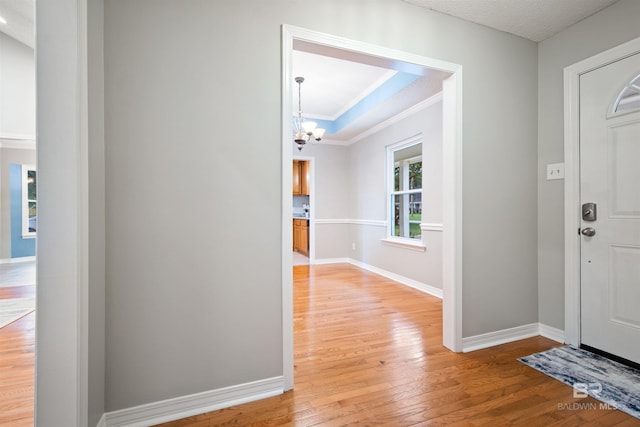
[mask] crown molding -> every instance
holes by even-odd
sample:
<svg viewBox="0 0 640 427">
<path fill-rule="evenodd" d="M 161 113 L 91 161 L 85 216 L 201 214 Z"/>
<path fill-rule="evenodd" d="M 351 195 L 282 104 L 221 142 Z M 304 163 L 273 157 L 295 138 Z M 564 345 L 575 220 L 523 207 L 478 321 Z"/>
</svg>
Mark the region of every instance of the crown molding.
<svg viewBox="0 0 640 427">
<path fill-rule="evenodd" d="M 442 92 L 438 92 L 438 93 L 417 104 L 378 124 L 357 135 L 346 142 L 346 145 L 351 145 L 386 128 L 399 122 L 404 119 L 437 103 L 442 101 Z"/>
</svg>

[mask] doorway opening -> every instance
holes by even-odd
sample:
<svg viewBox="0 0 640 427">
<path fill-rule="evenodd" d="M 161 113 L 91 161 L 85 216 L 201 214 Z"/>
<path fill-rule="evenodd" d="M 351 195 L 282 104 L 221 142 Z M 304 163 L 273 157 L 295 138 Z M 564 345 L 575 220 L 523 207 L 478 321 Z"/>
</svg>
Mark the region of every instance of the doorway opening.
<svg viewBox="0 0 640 427">
<path fill-rule="evenodd" d="M 351 61 L 382 66 L 392 70 L 433 70 L 446 73 L 449 77 L 442 81 L 442 241 L 443 344 L 453 351 L 462 351 L 461 286 L 461 226 L 462 222 L 461 203 L 462 161 L 461 108 L 462 69 L 460 65 L 315 32 L 293 26 L 283 25 L 282 84 L 283 107 L 282 114 L 282 165 L 290 165 L 294 157 L 292 150 L 292 133 L 293 101 L 291 84 L 294 80 L 293 65 L 293 50 L 303 50 L 308 52 L 331 51 L 334 57 L 343 55 Z M 284 390 L 293 389 L 293 289 L 291 244 L 293 231 L 291 226 L 292 198 L 286 196 L 291 193 L 292 176 L 290 167 L 284 167 L 282 185 L 283 196 L 282 251 L 283 301 L 283 364 Z"/>
<path fill-rule="evenodd" d="M 306 265 L 313 264 L 315 257 L 315 180 L 315 158 L 311 156 L 294 155 L 293 160 L 292 174 L 293 188 L 292 195 L 293 199 L 292 206 L 292 213 L 293 225 L 292 229 L 293 237 L 293 265 Z"/>
</svg>

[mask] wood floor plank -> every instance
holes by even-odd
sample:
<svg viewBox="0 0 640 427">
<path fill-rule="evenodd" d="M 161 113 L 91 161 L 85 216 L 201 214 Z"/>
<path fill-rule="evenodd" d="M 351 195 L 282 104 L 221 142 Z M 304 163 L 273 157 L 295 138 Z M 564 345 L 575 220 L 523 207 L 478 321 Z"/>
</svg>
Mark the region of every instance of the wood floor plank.
<svg viewBox="0 0 640 427">
<path fill-rule="evenodd" d="M 15 427 L 32 427 L 34 423 L 35 359 L 35 313 L 31 313 L 0 329 L 0 426 Z M 0 299 L 35 297 L 36 292 L 35 279 L 35 261 L 28 262 L 0 264 Z"/>
<path fill-rule="evenodd" d="M 541 336 L 469 353 L 455 354 L 442 346 L 442 303 L 440 299 L 396 283 L 383 277 L 347 264 L 294 267 L 294 327 L 295 389 L 282 395 L 201 415 L 190 424 L 184 420 L 161 424 L 165 427 L 192 425 L 200 427 L 206 418 L 211 426 L 332 426 L 363 425 L 420 426 L 485 426 L 520 425 L 524 426 L 599 425 L 639 425 L 640 421 L 619 411 L 563 410 L 561 405 L 575 402 L 571 388 L 518 362 L 517 358 L 558 346 L 555 342 Z"/>
<path fill-rule="evenodd" d="M 34 422 L 34 396 L 35 336 L 35 313 L 31 313 L 16 321 L 0 329 L 0 426 L 23 427 L 32 427 Z"/>
<path fill-rule="evenodd" d="M 442 347 L 441 300 L 349 265 L 301 266 L 294 269 L 295 390 L 267 399 L 163 424 L 167 427 L 252 426 L 325 426 L 364 425 L 531 426 L 639 426 L 640 421 L 617 410 L 602 410 L 596 400 L 573 398 L 572 389 L 518 362 L 516 358 L 557 346 L 555 342 L 539 337 L 465 354 L 455 354 Z M 35 340 L 35 314 L 33 313 L 0 330 L 0 426 L 25 427 L 33 425 L 33 408 Z M 14 298 L 35 295 L 35 286 L 0 287 L 0 298 Z M 572 403 L 595 403 L 590 406 L 572 408 Z"/>
</svg>

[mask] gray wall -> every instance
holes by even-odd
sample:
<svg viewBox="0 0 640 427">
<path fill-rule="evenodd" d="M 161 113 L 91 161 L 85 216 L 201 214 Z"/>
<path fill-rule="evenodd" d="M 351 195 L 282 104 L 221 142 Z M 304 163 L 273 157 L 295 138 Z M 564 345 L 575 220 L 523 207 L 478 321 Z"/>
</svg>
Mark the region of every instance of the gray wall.
<svg viewBox="0 0 640 427">
<path fill-rule="evenodd" d="M 300 152 L 296 147 L 292 152 L 294 156 L 314 157 L 315 172 L 315 218 L 322 219 L 349 218 L 351 214 L 350 209 L 351 194 L 349 190 L 350 164 L 349 153 L 347 147 L 337 145 L 319 144 L 307 144 Z"/>
<path fill-rule="evenodd" d="M 281 8 L 269 2 L 240 3 L 201 1 L 131 1 L 105 1 L 105 121 L 107 261 L 106 320 L 106 411 L 110 411 L 169 398 L 282 375 L 281 268 L 281 214 L 280 85 L 280 27 L 276 17 Z"/>
<path fill-rule="evenodd" d="M 315 219 L 319 220 L 336 219 L 346 219 L 351 218 L 350 206 L 351 194 L 351 189 L 349 185 L 350 169 L 350 161 L 347 148 L 343 146 L 323 144 L 308 143 L 300 152 L 292 143 L 292 152 L 294 156 L 305 156 L 314 158 L 315 203 Z M 315 239 L 312 243 L 315 248 L 315 259 L 342 258 L 348 256 L 347 247 L 349 240 L 349 224 L 317 223 L 315 227 Z"/>
<path fill-rule="evenodd" d="M 0 148 L 0 245 L 0 259 L 8 259 L 12 258 L 11 241 L 11 222 L 10 183 L 10 164 L 15 164 L 36 165 L 36 152 L 32 149 L 22 149 Z"/>
<path fill-rule="evenodd" d="M 7 134 L 26 136 L 35 137 L 35 64 L 34 49 L 25 45 L 1 32 L 0 33 L 0 82 L 0 139 Z"/>
<path fill-rule="evenodd" d="M 521 230 L 536 230 L 536 102 L 537 80 L 537 49 L 534 43 L 398 1 L 372 0 L 365 9 L 357 0 L 240 2 L 145 0 L 133 2 L 105 1 L 106 273 L 106 407 L 108 411 L 282 374 L 281 299 L 281 175 L 283 169 L 280 144 L 280 25 L 286 23 L 461 64 L 464 68 L 463 136 L 464 140 L 464 336 L 469 336 L 537 321 L 536 240 L 522 235 Z M 251 200 L 260 214 L 247 217 L 242 211 L 245 200 Z"/>
<path fill-rule="evenodd" d="M 422 133 L 423 175 L 423 223 L 442 223 L 442 103 L 439 102 L 393 125 L 349 147 L 351 178 L 351 218 L 362 220 L 377 220 L 386 221 L 386 146 L 399 142 L 419 133 Z M 437 231 L 423 231 L 423 241 L 428 248 L 424 253 L 385 244 L 380 240 L 386 238 L 387 228 L 379 226 L 354 224 L 351 227 L 352 242 L 357 243 L 354 251 L 349 241 L 350 257 L 363 262 L 437 288 L 442 288 L 442 250 L 441 243 L 442 233 Z"/>
<path fill-rule="evenodd" d="M 637 18 L 640 14 L 640 2 L 633 0 L 621 0 L 605 10 L 584 20 L 555 36 L 540 43 L 538 49 L 539 101 L 538 110 L 539 117 L 538 134 L 538 227 L 539 321 L 544 324 L 564 330 L 564 200 L 563 181 L 546 181 L 546 164 L 562 162 L 564 157 L 563 68 L 620 44 L 640 36 L 640 27 L 637 23 Z"/>
</svg>

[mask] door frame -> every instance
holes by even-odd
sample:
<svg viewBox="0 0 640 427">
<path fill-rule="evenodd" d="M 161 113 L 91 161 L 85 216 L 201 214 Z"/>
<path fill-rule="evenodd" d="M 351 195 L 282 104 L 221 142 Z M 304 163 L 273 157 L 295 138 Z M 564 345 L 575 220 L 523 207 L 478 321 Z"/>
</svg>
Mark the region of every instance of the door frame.
<svg viewBox="0 0 640 427">
<path fill-rule="evenodd" d="M 564 69 L 564 149 L 565 177 L 564 190 L 565 196 L 564 205 L 565 253 L 565 343 L 577 346 L 581 344 L 580 319 L 580 236 L 578 232 L 581 224 L 580 209 L 580 189 L 579 150 L 580 146 L 579 119 L 579 83 L 581 75 L 602 67 L 640 52 L 640 37 L 639 37 L 569 66 Z"/>
<path fill-rule="evenodd" d="M 462 65 L 456 64 L 314 31 L 290 25 L 282 25 L 282 124 L 282 165 L 290 165 L 293 158 L 292 149 L 292 82 L 294 78 L 292 68 L 293 41 L 298 40 L 354 52 L 418 65 L 448 72 L 452 74 L 443 84 L 443 345 L 453 351 L 462 352 Z M 291 229 L 292 197 L 291 193 L 292 179 L 291 167 L 283 167 L 282 180 L 282 311 L 283 337 L 283 368 L 284 390 L 294 389 L 293 313 L 293 279 L 292 272 Z"/>
</svg>

